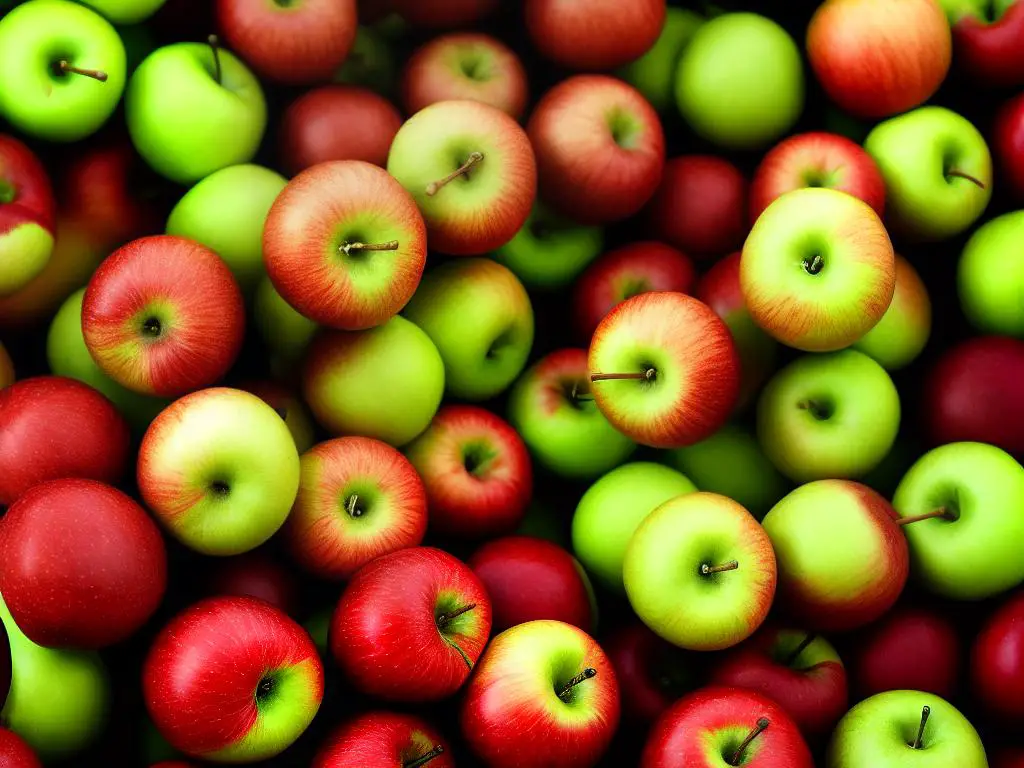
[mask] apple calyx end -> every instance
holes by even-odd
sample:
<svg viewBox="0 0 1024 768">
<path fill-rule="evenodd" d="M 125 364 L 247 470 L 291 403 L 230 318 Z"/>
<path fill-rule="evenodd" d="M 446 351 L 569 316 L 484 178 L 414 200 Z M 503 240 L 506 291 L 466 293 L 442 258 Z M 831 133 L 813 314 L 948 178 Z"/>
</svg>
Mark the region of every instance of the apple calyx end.
<svg viewBox="0 0 1024 768">
<path fill-rule="evenodd" d="M 641 372 L 619 373 L 601 373 L 597 372 L 589 374 L 591 382 L 615 380 L 641 380 L 650 382 L 655 380 L 657 376 L 657 370 L 653 368 L 648 368 Z"/>
<path fill-rule="evenodd" d="M 922 744 L 925 728 L 930 715 L 930 707 L 926 705 L 922 709 L 920 723 L 915 741 L 910 745 L 912 749 L 919 750 L 923 748 Z"/>
<path fill-rule="evenodd" d="M 972 183 L 982 190 L 986 189 L 986 184 L 976 177 L 961 171 L 954 169 L 945 172 L 946 178 L 962 178 Z"/>
<path fill-rule="evenodd" d="M 457 169 L 444 178 L 429 183 L 425 191 L 426 195 L 431 197 L 437 194 L 439 190 L 455 179 L 466 174 L 474 167 L 484 160 L 484 154 L 479 151 L 474 151 L 469 153 L 467 160 Z"/>
<path fill-rule="evenodd" d="M 420 768 L 445 752 L 443 745 L 436 745 L 431 750 L 417 758 L 404 764 L 403 768 Z"/>
<path fill-rule="evenodd" d="M 338 251 L 347 256 L 352 255 L 352 252 L 371 251 L 393 251 L 398 250 L 400 246 L 399 241 L 395 240 L 392 240 L 381 243 L 370 243 L 354 242 L 350 243 L 346 242 L 339 246 Z"/>
<path fill-rule="evenodd" d="M 756 738 L 765 730 L 770 726 L 770 720 L 766 717 L 760 717 L 757 721 L 755 726 L 737 748 L 728 762 L 733 766 L 739 766 L 745 751 Z"/>
<path fill-rule="evenodd" d="M 564 702 L 574 688 L 585 681 L 591 679 L 597 675 L 597 670 L 593 668 L 588 667 L 565 684 L 558 692 L 558 698 Z"/>
<path fill-rule="evenodd" d="M 207 42 L 211 50 L 214 68 L 214 78 L 218 84 L 222 84 L 222 69 L 219 51 L 220 44 L 217 34 L 210 34 L 207 38 Z"/>
<path fill-rule="evenodd" d="M 107 73 L 101 70 L 81 68 L 72 65 L 66 60 L 60 60 L 55 67 L 60 75 L 76 74 L 94 79 L 102 83 L 107 81 L 108 77 Z"/>
<path fill-rule="evenodd" d="M 739 564 L 737 560 L 733 560 L 719 565 L 711 565 L 707 563 L 701 564 L 700 569 L 701 575 L 706 576 L 713 574 L 736 570 L 739 568 Z"/>
<path fill-rule="evenodd" d="M 894 521 L 897 526 L 901 527 L 925 520 L 929 519 L 940 518 L 951 522 L 955 520 L 954 515 L 945 507 L 941 507 L 921 514 L 902 517 Z"/>
</svg>

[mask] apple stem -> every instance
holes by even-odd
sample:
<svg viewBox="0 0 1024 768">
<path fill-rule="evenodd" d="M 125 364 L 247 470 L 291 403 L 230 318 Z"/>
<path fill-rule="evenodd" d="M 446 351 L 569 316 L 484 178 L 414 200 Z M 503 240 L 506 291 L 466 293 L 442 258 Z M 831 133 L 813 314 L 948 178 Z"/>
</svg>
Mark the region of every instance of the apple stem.
<svg viewBox="0 0 1024 768">
<path fill-rule="evenodd" d="M 649 381 L 654 379 L 656 375 L 656 370 L 651 367 L 642 372 L 620 373 L 590 373 L 590 380 L 594 382 L 612 380 L 644 380 Z"/>
<path fill-rule="evenodd" d="M 922 709 L 921 718 L 918 733 L 912 747 L 917 750 L 922 749 L 922 743 L 924 732 L 930 713 L 930 707 L 926 705 Z"/>
<path fill-rule="evenodd" d="M 352 494 L 347 501 L 346 506 L 346 511 L 349 516 L 353 518 L 359 518 L 364 514 L 363 510 L 357 508 L 358 500 L 359 499 L 358 494 Z"/>
<path fill-rule="evenodd" d="M 449 613 L 443 613 L 438 616 L 436 620 L 437 626 L 442 627 L 447 626 L 452 620 L 476 608 L 476 604 L 470 604 Z"/>
<path fill-rule="evenodd" d="M 894 521 L 898 526 L 903 526 L 924 520 L 929 519 L 942 517 L 948 520 L 950 517 L 948 510 L 944 506 L 929 512 L 900 518 Z"/>
<path fill-rule="evenodd" d="M 735 751 L 730 762 L 732 766 L 739 766 L 744 752 L 755 739 L 765 730 L 769 727 L 770 722 L 768 718 L 763 717 L 758 720 L 754 729 L 748 734 L 744 740 Z"/>
<path fill-rule="evenodd" d="M 596 676 L 598 670 L 588 667 L 569 681 L 558 693 L 558 698 L 563 699 L 574 688 L 583 682 Z"/>
<path fill-rule="evenodd" d="M 433 196 L 443 187 L 455 179 L 467 173 L 475 166 L 484 160 L 484 154 L 478 151 L 475 151 L 470 153 L 464 164 L 458 169 L 442 179 L 429 183 L 426 188 L 426 195 Z"/>
<path fill-rule="evenodd" d="M 793 665 L 807 647 L 816 639 L 816 635 L 812 633 L 808 633 L 796 647 L 786 658 L 784 664 L 788 667 Z"/>
<path fill-rule="evenodd" d="M 404 768 L 420 768 L 445 752 L 444 748 L 440 745 L 435 746 L 428 752 L 408 763 L 405 763 Z"/>
<path fill-rule="evenodd" d="M 705 563 L 701 565 L 700 571 L 702 575 L 711 575 L 709 574 L 724 572 L 739 569 L 739 561 L 733 560 L 720 565 L 713 566 Z"/>
<path fill-rule="evenodd" d="M 211 49 L 214 66 L 214 75 L 215 79 L 218 84 L 222 84 L 222 70 L 219 52 L 219 40 L 218 36 L 214 34 L 209 34 L 207 41 Z"/>
<path fill-rule="evenodd" d="M 398 250 L 400 241 L 394 240 L 375 244 L 358 242 L 350 243 L 345 243 L 339 246 L 339 251 L 348 256 L 354 251 L 391 251 Z"/>
<path fill-rule="evenodd" d="M 106 82 L 108 78 L 108 74 L 100 70 L 92 69 L 86 69 L 73 66 L 66 60 L 61 60 L 58 64 L 59 71 L 63 74 L 67 74 L 71 73 L 86 76 L 101 82 Z"/>
<path fill-rule="evenodd" d="M 986 188 L 984 183 L 977 178 L 964 172 L 956 170 L 950 170 L 946 172 L 946 176 L 960 178 L 967 180 L 984 190 Z"/>
</svg>

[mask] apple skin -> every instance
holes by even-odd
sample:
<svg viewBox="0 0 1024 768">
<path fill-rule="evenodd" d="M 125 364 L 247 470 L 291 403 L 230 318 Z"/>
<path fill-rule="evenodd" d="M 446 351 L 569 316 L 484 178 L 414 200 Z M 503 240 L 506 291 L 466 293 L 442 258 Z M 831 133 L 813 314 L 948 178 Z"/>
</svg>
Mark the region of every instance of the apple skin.
<svg viewBox="0 0 1024 768">
<path fill-rule="evenodd" d="M 225 596 L 248 597 L 262 600 L 290 615 L 294 615 L 299 595 L 299 585 L 294 573 L 264 552 L 255 551 L 217 561 L 209 582 L 207 593 L 211 596 Z"/>
<path fill-rule="evenodd" d="M 161 734 L 177 749 L 190 756 L 217 762 L 255 762 L 278 755 L 303 733 L 319 709 L 324 689 L 323 667 L 312 639 L 300 625 L 269 603 L 253 598 L 231 596 L 208 598 L 190 606 L 173 618 L 161 631 L 149 650 L 142 670 L 142 686 L 146 708 Z"/>
<path fill-rule="evenodd" d="M 577 75 L 564 80 L 546 92 L 534 108 L 527 124 L 527 133 L 536 153 L 539 193 L 544 202 L 580 224 L 604 224 L 628 218 L 638 212 L 657 190 L 665 162 L 665 137 L 659 117 L 639 91 L 622 81 L 606 75 Z"/>
<path fill-rule="evenodd" d="M 1024 35 L 1024 6 L 1017 0 L 999 0 L 993 7 L 981 5 L 970 1 L 940 0 L 946 11 L 952 30 L 955 66 L 981 85 L 992 87 L 1011 87 L 1024 85 L 1024 51 L 1018 43 Z"/>
<path fill-rule="evenodd" d="M 441 753 L 428 761 L 430 768 L 456 768 L 449 745 L 436 729 L 417 716 L 389 711 L 372 711 L 360 714 L 335 729 L 313 760 L 312 768 L 350 768 L 361 765 L 377 768 L 402 768 L 429 754 L 435 749 L 440 749 Z"/>
<path fill-rule="evenodd" d="M 1024 340 L 1024 313 L 1020 309 L 1020 297 L 1024 291 L 1024 265 L 1016 263 L 1012 256 L 1015 246 L 1024 234 L 1024 211 L 1015 211 L 991 219 L 974 231 L 963 250 L 958 267 L 958 291 L 963 312 L 973 326 L 982 333 L 1004 335 Z"/>
<path fill-rule="evenodd" d="M 604 71 L 614 69 L 639 58 L 656 43 L 666 18 L 666 3 L 659 0 L 640 0 L 627 6 L 612 0 L 591 0 L 587 2 L 560 2 L 556 0 L 526 0 L 524 9 L 527 31 L 533 44 L 544 57 L 567 69 L 579 71 Z"/>
<path fill-rule="evenodd" d="M 727 768 L 735 751 L 761 718 L 769 720 L 769 726 L 753 740 L 744 752 L 741 764 L 747 768 L 813 768 L 814 764 L 810 751 L 797 726 L 782 707 L 770 699 L 754 691 L 716 685 L 701 689 L 683 697 L 661 716 L 651 731 L 639 762 L 640 768 Z"/>
<path fill-rule="evenodd" d="M 42 764 L 32 749 L 22 738 L 12 731 L 5 728 L 0 728 L 0 765 L 4 768 L 42 768 Z"/>
<path fill-rule="evenodd" d="M 320 326 L 300 313 L 281 296 L 268 276 L 264 275 L 258 283 L 252 299 L 251 321 L 269 354 L 269 366 L 274 375 L 287 379 L 294 379 L 301 362 Z"/>
<path fill-rule="evenodd" d="M 460 712 L 461 731 L 470 748 L 492 768 L 514 768 L 525 765 L 547 765 L 568 768 L 589 768 L 597 764 L 612 740 L 620 719 L 619 691 L 614 669 L 596 641 L 579 628 L 557 621 L 533 621 L 510 628 L 493 639 L 479 663 L 465 693 Z M 557 693 L 588 668 L 596 673 L 571 688 L 564 699 Z"/>
<path fill-rule="evenodd" d="M 274 380 L 264 379 L 265 380 L 249 381 L 239 384 L 237 388 L 256 395 L 274 409 L 284 420 L 293 438 L 297 450 L 301 455 L 311 448 L 315 442 L 314 424 L 300 396 L 286 385 Z"/>
<path fill-rule="evenodd" d="M 1018 201 L 1024 201 L 1024 93 L 1006 102 L 997 113 L 992 141 L 1002 172 L 1000 181 Z"/>
<path fill-rule="evenodd" d="M 705 21 L 704 17 L 689 9 L 670 6 L 666 8 L 665 20 L 657 40 L 643 55 L 619 68 L 616 74 L 639 90 L 660 115 L 667 113 L 674 103 L 674 82 L 679 59 L 698 28 Z"/>
<path fill-rule="evenodd" d="M 32 487 L 46 481 L 64 478 L 85 478 L 115 484 L 123 478 L 131 459 L 129 426 L 110 401 L 94 389 L 73 379 L 61 377 L 32 377 L 0 390 L 0 505 L 9 506 Z"/>
<path fill-rule="evenodd" d="M 0 134 L 0 257 L 4 265 L 0 275 L 0 295 L 9 295 L 18 291 L 44 270 L 53 253 L 56 205 L 50 180 L 45 168 L 35 154 L 23 143 L 12 136 Z"/>
<path fill-rule="evenodd" d="M 389 701 L 430 702 L 450 697 L 465 683 L 485 647 L 491 628 L 491 604 L 483 585 L 469 567 L 446 552 L 428 546 L 400 550 L 375 559 L 359 570 L 348 584 L 333 614 L 329 635 L 332 656 L 351 683 L 359 692 Z M 447 618 L 446 614 L 460 612 L 457 616 Z"/>
<path fill-rule="evenodd" d="M 301 456 L 301 473 L 298 494 L 285 527 L 285 537 L 293 557 L 309 571 L 323 578 L 335 580 L 349 579 L 361 567 L 378 556 L 421 544 L 427 529 L 427 494 L 423 482 L 410 462 L 394 448 L 378 440 L 362 437 L 343 437 L 319 443 Z"/>
<path fill-rule="evenodd" d="M 303 315 L 322 325 L 343 330 L 363 330 L 381 325 L 404 308 L 419 284 L 427 257 L 426 227 L 413 198 L 384 169 L 367 162 L 352 160 L 322 163 L 304 171 L 290 181 L 271 205 L 263 230 L 263 259 L 270 279 L 283 298 Z M 397 241 L 396 250 L 344 252 L 346 246 L 361 243 L 379 245 Z"/>
<path fill-rule="evenodd" d="M 359 160 L 385 167 L 392 140 L 402 124 L 401 114 L 391 103 L 381 96 L 365 88 L 341 85 L 326 85 L 307 92 L 290 104 L 281 119 L 278 143 L 284 167 L 293 176 L 319 163 L 346 160 Z M 347 126 L 345 131 L 337 131 L 339 125 Z"/>
<path fill-rule="evenodd" d="M 932 317 L 931 301 L 926 287 L 921 278 L 910 262 L 898 254 L 894 255 L 896 282 L 892 300 L 879 322 L 851 346 L 871 357 L 889 371 L 903 369 L 917 358 L 924 349 L 931 335 Z"/>
<path fill-rule="evenodd" d="M 849 113 L 866 118 L 884 118 L 913 109 L 928 100 L 940 86 L 949 70 L 952 58 L 952 36 L 944 13 L 937 0 L 902 0 L 892 3 L 880 3 L 875 0 L 829 0 L 818 7 L 808 26 L 806 44 L 811 67 L 829 98 Z"/>
<path fill-rule="evenodd" d="M 93 8 L 114 24 L 119 26 L 134 25 L 146 20 L 159 10 L 166 0 L 86 0 L 85 4 Z"/>
<path fill-rule="evenodd" d="M 747 510 L 726 496 L 697 491 L 670 499 L 645 517 L 629 540 L 623 563 L 623 579 L 629 602 L 640 619 L 660 637 L 682 648 L 698 651 L 721 650 L 735 645 L 752 635 L 766 618 L 776 591 L 776 560 L 769 537 Z M 703 573 L 703 566 L 718 567 L 732 561 L 738 562 L 738 568 L 720 573 Z M 668 561 L 678 565 L 669 571 L 663 565 Z"/>
<path fill-rule="evenodd" d="M 412 26 L 432 29 L 471 26 L 496 10 L 500 0 L 435 0 L 427 5 L 417 0 L 391 0 L 391 10 Z"/>
<path fill-rule="evenodd" d="M 1024 621 L 1024 595 L 1017 593 L 1008 598 L 986 619 L 972 645 L 970 659 L 970 666 L 972 690 L 987 712 L 1003 723 L 1018 723 L 1024 713 L 1024 699 L 1021 695 L 1019 684 L 1024 678 Z"/>
</svg>

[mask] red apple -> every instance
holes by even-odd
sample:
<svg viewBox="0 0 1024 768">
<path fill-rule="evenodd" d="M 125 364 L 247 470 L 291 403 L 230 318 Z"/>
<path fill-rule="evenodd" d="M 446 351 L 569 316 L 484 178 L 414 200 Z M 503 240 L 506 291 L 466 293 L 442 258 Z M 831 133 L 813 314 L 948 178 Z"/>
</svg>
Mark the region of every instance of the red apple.
<svg viewBox="0 0 1024 768">
<path fill-rule="evenodd" d="M 249 0 L 216 0 L 217 25 L 229 46 L 237 53 L 261 76 L 284 83 L 303 84 L 329 80 L 344 61 L 354 41 L 357 29 L 356 0 L 303 0 L 299 2 L 280 0 L 253 3 Z"/>
<path fill-rule="evenodd" d="M 751 184 L 749 210 L 751 222 L 755 221 L 769 204 L 786 192 L 806 187 L 827 187 L 848 193 L 864 201 L 881 217 L 884 213 L 885 189 L 884 181 L 875 162 L 860 145 L 841 135 L 823 132 L 810 132 L 792 136 L 782 141 L 766 154 L 756 170 Z"/>
<path fill-rule="evenodd" d="M 359 330 L 378 326 L 397 314 L 413 295 L 422 275 L 426 257 L 426 227 L 414 200 L 398 182 L 382 168 L 366 162 L 351 160 L 317 164 L 292 179 L 276 199 L 264 224 L 263 251 L 268 275 L 281 296 L 302 314 L 323 325 L 346 330 Z"/>
<path fill-rule="evenodd" d="M 41 162 L 27 146 L 12 136 L 0 134 L 0 296 L 7 296 L 17 292 L 40 274 L 51 258 L 54 246 L 56 207 L 49 178 Z"/>
<path fill-rule="evenodd" d="M 279 146 L 283 164 L 289 175 L 295 175 L 319 163 L 344 160 L 359 160 L 385 167 L 391 143 L 402 123 L 402 117 L 396 108 L 383 97 L 365 88 L 340 85 L 327 85 L 310 91 L 295 100 L 285 111 L 280 128 Z"/>
<path fill-rule="evenodd" d="M 654 193 L 661 179 L 665 157 L 665 140 L 659 116 L 638 90 L 622 81 L 606 75 L 580 75 L 566 79 L 547 92 L 536 106 L 527 125 L 527 131 L 536 153 L 540 196 L 549 205 L 580 224 L 601 224 L 624 219 L 638 212 Z M 573 35 L 573 46 L 583 50 L 590 46 L 580 44 L 578 35 Z"/>
<path fill-rule="evenodd" d="M 480 407 L 467 405 L 446 405 L 438 411 L 428 428 L 404 450 L 423 480 L 427 491 L 430 531 L 466 538 L 479 538 L 512 533 L 523 519 L 533 488 L 532 466 L 527 448 L 518 433 L 501 417 Z"/>
<path fill-rule="evenodd" d="M 1019 723 L 1024 716 L 1024 593 L 1018 592 L 1010 597 L 985 621 L 972 646 L 970 659 L 972 688 L 978 700 L 983 704 L 987 711 L 1001 721 Z"/>
<path fill-rule="evenodd" d="M 411 463 L 393 447 L 378 440 L 364 437 L 343 437 L 320 443 L 302 455 L 300 488 L 285 528 L 289 548 L 296 560 L 310 571 L 324 578 L 341 580 L 350 578 L 363 565 L 380 556 L 420 544 L 427 529 L 427 495 L 422 481 Z"/>
<path fill-rule="evenodd" d="M 614 306 L 631 297 L 648 291 L 673 291 L 690 294 L 696 277 L 694 265 L 687 256 L 670 246 L 654 241 L 643 241 L 619 247 L 603 255 L 589 266 L 577 280 L 573 293 L 573 319 L 581 338 L 589 340 L 600 322 Z"/>
<path fill-rule="evenodd" d="M 1019 0 L 1001 0 L 992 5 L 986 2 L 960 3 L 948 15 L 952 27 L 954 60 L 956 66 L 972 78 L 971 82 L 986 86 L 1010 87 L 1024 85 L 1024 26 L 1024 3 Z"/>
<path fill-rule="evenodd" d="M 22 738 L 12 731 L 5 728 L 0 728 L 0 768 L 42 768 L 42 764 L 34 752 Z"/>
<path fill-rule="evenodd" d="M 298 601 L 299 585 L 293 573 L 264 552 L 250 552 L 219 560 L 215 566 L 210 581 L 211 588 L 207 592 L 212 596 L 240 596 L 260 599 L 293 616 Z"/>
<path fill-rule="evenodd" d="M 747 211 L 748 185 L 746 178 L 731 162 L 714 156 L 692 155 L 674 158 L 666 162 L 661 182 L 643 213 L 653 235 L 696 258 L 714 258 L 739 248 L 749 230 Z"/>
<path fill-rule="evenodd" d="M 432 768 L 455 768 L 455 763 L 448 745 L 435 728 L 416 716 L 388 711 L 372 711 L 358 715 L 335 730 L 313 761 L 312 768 L 405 768 L 425 766 Z"/>
<path fill-rule="evenodd" d="M 112 484 L 119 482 L 127 470 L 130 459 L 130 431 L 127 423 L 110 401 L 93 388 L 70 378 L 47 376 L 22 380 L 0 391 L 0 505 L 10 505 L 31 487 L 45 481 L 63 478 L 88 478 Z"/>
<path fill-rule="evenodd" d="M 362 693 L 386 700 L 416 702 L 436 701 L 452 695 L 466 682 L 487 642 L 491 626 L 491 605 L 483 585 L 470 568 L 451 555 L 436 548 L 416 547 L 393 552 L 373 560 L 357 572 L 344 591 L 332 617 L 329 636 L 331 654 L 353 686 Z"/>
<path fill-rule="evenodd" d="M 1024 92 L 1010 100 L 999 110 L 996 120 L 993 143 L 1001 171 L 1002 182 L 1018 200 L 1024 201 Z"/>
<path fill-rule="evenodd" d="M 241 292 L 230 269 L 213 251 L 183 237 L 160 235 L 137 239 L 118 249 L 102 263 L 89 281 L 83 300 L 82 331 L 88 350 L 103 372 L 123 386 L 144 394 L 174 397 L 211 385 L 224 376 L 241 350 L 245 321 L 245 309 Z"/>
<path fill-rule="evenodd" d="M 459 26 L 470 26 L 494 11 L 499 5 L 499 0 L 432 0 L 428 3 L 418 0 L 390 0 L 391 10 L 397 13 L 413 26 L 431 28 L 449 28 Z"/>
</svg>

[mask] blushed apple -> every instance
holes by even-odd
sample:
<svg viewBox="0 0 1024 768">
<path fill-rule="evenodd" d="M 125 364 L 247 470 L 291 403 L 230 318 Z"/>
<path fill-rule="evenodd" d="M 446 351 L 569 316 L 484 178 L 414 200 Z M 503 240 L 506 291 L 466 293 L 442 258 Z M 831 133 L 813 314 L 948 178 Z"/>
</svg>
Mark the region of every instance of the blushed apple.
<svg viewBox="0 0 1024 768">
<path fill-rule="evenodd" d="M 902 369 L 918 358 L 930 338 L 932 322 L 932 305 L 927 289 L 919 274 L 908 260 L 896 253 L 895 258 L 895 288 L 892 300 L 882 317 L 874 327 L 851 346 L 870 356 L 890 371 Z"/>
<path fill-rule="evenodd" d="M 389 711 L 372 711 L 357 715 L 336 728 L 314 758 L 311 768 L 347 768 L 358 765 L 373 766 L 377 768 L 420 768 L 424 766 L 431 768 L 456 768 L 449 745 L 435 728 L 417 716 Z"/>
</svg>

